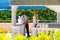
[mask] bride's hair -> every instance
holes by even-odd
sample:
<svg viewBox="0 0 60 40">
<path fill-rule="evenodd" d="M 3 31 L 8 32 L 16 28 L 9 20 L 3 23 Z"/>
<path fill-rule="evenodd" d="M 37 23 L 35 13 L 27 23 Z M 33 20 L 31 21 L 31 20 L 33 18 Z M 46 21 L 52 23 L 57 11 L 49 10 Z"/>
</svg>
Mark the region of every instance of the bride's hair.
<svg viewBox="0 0 60 40">
<path fill-rule="evenodd" d="M 37 21 L 38 19 L 38 12 L 36 11 L 34 11 L 34 15 L 36 19 Z"/>
</svg>

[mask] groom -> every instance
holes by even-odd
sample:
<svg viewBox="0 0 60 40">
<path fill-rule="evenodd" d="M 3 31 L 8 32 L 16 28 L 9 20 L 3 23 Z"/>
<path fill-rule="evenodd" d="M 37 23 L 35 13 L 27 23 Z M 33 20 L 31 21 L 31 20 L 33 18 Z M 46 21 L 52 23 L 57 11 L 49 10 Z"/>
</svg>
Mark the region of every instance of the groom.
<svg viewBox="0 0 60 40">
<path fill-rule="evenodd" d="M 30 37 L 29 33 L 29 29 L 28 20 L 24 12 L 23 12 L 21 17 L 23 25 L 24 23 L 25 25 L 25 26 L 27 33 L 27 37 Z"/>
</svg>

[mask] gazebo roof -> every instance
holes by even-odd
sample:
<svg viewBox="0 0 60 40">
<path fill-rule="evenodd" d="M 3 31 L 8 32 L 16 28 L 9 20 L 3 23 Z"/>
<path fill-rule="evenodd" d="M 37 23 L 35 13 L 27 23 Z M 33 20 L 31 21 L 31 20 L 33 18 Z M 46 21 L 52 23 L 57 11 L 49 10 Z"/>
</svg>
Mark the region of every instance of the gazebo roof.
<svg viewBox="0 0 60 40">
<path fill-rule="evenodd" d="M 59 5 L 60 3 L 60 1 L 58 0 L 11 0 L 10 3 L 10 5 Z"/>
</svg>

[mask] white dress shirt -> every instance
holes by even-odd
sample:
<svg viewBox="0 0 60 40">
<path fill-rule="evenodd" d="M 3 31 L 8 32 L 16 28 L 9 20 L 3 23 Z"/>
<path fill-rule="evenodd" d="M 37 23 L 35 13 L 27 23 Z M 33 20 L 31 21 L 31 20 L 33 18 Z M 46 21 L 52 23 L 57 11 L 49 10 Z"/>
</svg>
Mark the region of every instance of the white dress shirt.
<svg viewBox="0 0 60 40">
<path fill-rule="evenodd" d="M 21 18 L 22 24 L 26 22 L 27 20 L 26 14 L 24 17 L 22 15 Z"/>
</svg>

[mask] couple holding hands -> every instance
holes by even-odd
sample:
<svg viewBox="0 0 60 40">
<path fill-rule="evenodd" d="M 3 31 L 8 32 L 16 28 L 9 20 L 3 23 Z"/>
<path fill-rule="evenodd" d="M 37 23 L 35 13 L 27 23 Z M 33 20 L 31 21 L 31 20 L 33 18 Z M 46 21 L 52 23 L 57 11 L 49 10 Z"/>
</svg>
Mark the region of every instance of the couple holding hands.
<svg viewBox="0 0 60 40">
<path fill-rule="evenodd" d="M 21 18 L 23 24 L 25 24 L 25 27 L 27 32 L 27 36 L 30 37 L 29 32 L 29 30 L 28 19 L 24 12 L 23 11 Z M 34 11 L 33 22 L 33 28 L 39 27 L 37 26 L 38 24 L 38 15 L 37 11 Z"/>
</svg>

